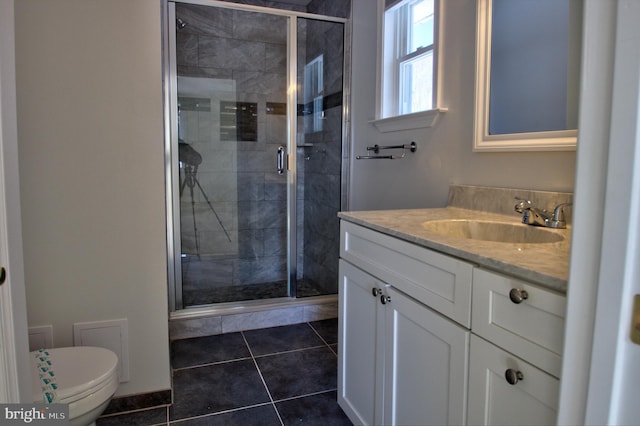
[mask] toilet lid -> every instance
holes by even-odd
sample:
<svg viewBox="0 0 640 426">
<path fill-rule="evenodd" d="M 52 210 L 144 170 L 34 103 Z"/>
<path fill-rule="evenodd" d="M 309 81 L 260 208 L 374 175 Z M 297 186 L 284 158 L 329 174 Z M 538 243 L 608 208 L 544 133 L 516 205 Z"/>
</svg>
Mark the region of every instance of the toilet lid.
<svg viewBox="0 0 640 426">
<path fill-rule="evenodd" d="M 32 365 L 32 388 L 34 401 L 69 403 L 92 393 L 114 378 L 118 362 L 117 356 L 111 351 L 105 348 L 82 346 L 78 346 L 35 351 L 30 353 Z M 44 393 L 47 389 L 55 393 L 55 401 L 46 401 Z"/>
</svg>

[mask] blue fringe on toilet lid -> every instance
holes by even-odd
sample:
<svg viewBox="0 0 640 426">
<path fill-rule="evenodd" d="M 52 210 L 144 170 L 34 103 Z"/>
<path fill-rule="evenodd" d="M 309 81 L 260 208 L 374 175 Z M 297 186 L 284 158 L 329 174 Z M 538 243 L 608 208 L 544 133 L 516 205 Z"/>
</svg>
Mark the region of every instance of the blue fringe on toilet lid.
<svg viewBox="0 0 640 426">
<path fill-rule="evenodd" d="M 57 385 L 52 363 L 49 352 L 45 349 L 40 349 L 35 352 L 36 364 L 42 389 L 44 402 L 50 404 L 56 402 L 58 398 L 57 393 L 58 385 Z"/>
</svg>

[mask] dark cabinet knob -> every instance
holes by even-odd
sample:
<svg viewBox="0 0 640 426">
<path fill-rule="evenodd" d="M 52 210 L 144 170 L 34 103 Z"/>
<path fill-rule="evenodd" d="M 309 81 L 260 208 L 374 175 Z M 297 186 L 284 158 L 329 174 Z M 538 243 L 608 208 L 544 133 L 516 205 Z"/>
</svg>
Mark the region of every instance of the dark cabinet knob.
<svg viewBox="0 0 640 426">
<path fill-rule="evenodd" d="M 523 302 L 524 300 L 528 299 L 528 295 L 527 291 L 520 289 L 514 288 L 510 290 L 509 296 L 510 300 L 515 304 L 519 304 Z"/>
<path fill-rule="evenodd" d="M 523 379 L 523 375 L 520 371 L 512 369 L 507 369 L 505 372 L 505 376 L 506 380 L 510 385 L 514 385 L 518 383 L 518 381 L 524 380 Z"/>
</svg>

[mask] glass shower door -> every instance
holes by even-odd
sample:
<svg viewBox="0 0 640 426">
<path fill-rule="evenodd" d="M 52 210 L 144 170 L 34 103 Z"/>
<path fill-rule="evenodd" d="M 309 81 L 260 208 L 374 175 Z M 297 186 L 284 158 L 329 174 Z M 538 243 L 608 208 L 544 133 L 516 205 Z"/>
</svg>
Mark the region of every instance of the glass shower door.
<svg viewBox="0 0 640 426">
<path fill-rule="evenodd" d="M 338 285 L 339 225 L 337 214 L 343 203 L 343 109 L 344 23 L 321 20 L 300 18 L 297 21 L 297 71 L 298 78 L 297 161 L 297 251 L 297 297 L 303 297 L 336 294 Z"/>
<path fill-rule="evenodd" d="M 168 18 L 171 29 L 169 72 L 171 157 L 170 174 L 170 256 L 173 285 L 171 305 L 176 310 L 197 306 L 274 298 L 315 296 L 337 293 L 339 238 L 337 214 L 344 202 L 343 125 L 344 19 L 228 3 L 194 4 L 186 2 L 169 2 Z M 277 172 L 278 159 L 284 164 L 283 174 Z M 286 155 L 277 158 L 280 149 Z"/>
<path fill-rule="evenodd" d="M 180 3 L 175 5 L 175 34 L 177 89 L 177 182 L 173 192 L 179 194 L 177 205 L 178 216 L 175 246 L 180 248 L 176 270 L 180 272 L 181 290 L 176 292 L 176 304 L 182 307 L 289 296 L 288 271 L 287 193 L 288 175 L 276 172 L 277 147 L 287 144 L 288 17 L 224 8 Z"/>
</svg>

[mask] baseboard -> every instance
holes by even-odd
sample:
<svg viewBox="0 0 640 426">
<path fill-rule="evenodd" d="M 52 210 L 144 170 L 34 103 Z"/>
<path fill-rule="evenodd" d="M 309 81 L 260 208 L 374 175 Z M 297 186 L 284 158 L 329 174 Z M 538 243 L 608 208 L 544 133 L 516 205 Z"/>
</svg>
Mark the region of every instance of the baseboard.
<svg viewBox="0 0 640 426">
<path fill-rule="evenodd" d="M 161 406 L 166 406 L 172 404 L 172 390 L 170 389 L 119 397 L 114 397 L 102 415 L 110 415 L 139 410 L 148 409 Z"/>
</svg>

